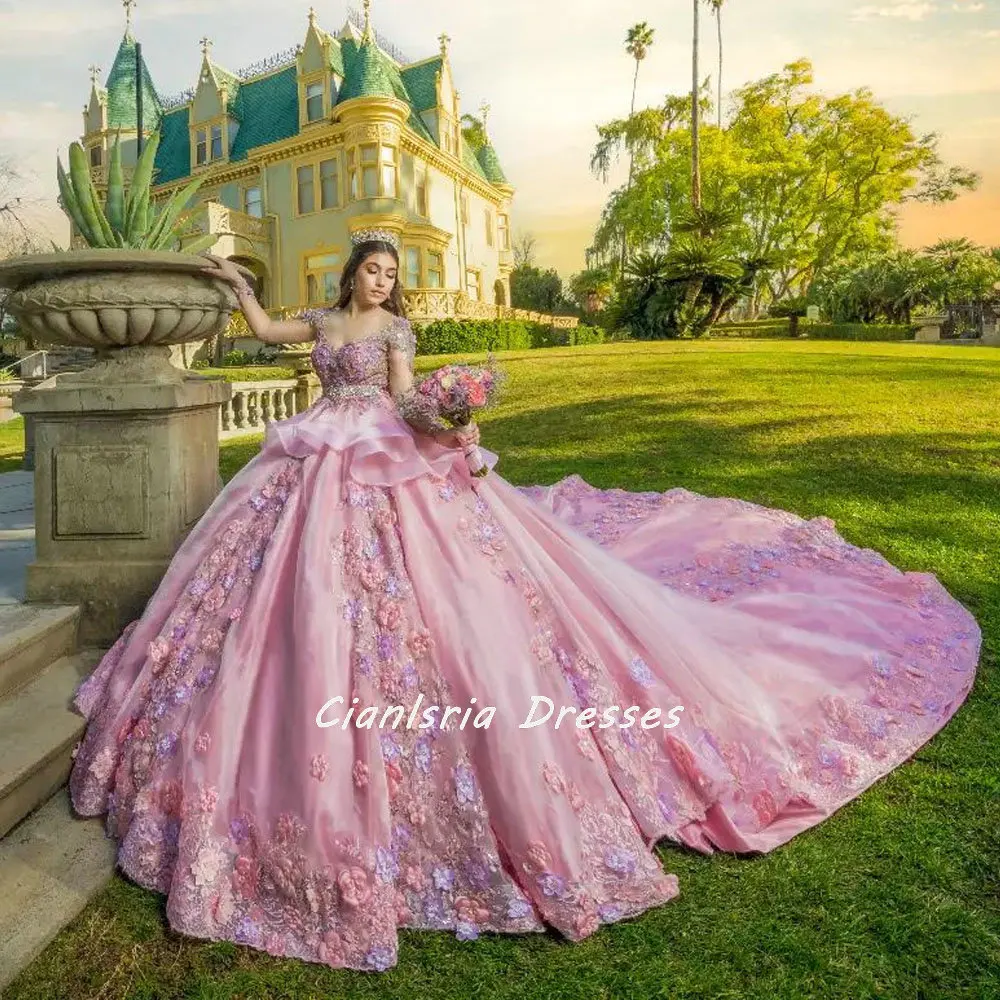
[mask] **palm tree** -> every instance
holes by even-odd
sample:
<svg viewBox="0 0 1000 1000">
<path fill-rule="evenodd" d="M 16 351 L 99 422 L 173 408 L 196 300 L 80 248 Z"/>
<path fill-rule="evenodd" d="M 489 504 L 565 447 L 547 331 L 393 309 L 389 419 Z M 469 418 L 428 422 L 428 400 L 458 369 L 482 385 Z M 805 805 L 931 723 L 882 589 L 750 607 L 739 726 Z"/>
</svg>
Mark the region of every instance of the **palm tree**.
<svg viewBox="0 0 1000 1000">
<path fill-rule="evenodd" d="M 718 53 L 717 104 L 718 126 L 721 131 L 722 125 L 722 102 L 723 98 L 722 83 L 723 53 L 723 41 L 721 21 L 721 11 L 726 0 L 705 0 L 713 10 L 716 19 L 718 40 Z"/>
<path fill-rule="evenodd" d="M 640 64 L 646 57 L 653 42 L 654 30 L 645 22 L 640 22 L 630 28 L 626 37 L 626 51 L 635 61 L 632 97 L 630 109 L 630 119 L 634 116 L 637 91 L 637 83 Z M 623 227 L 621 255 L 622 269 L 624 271 L 627 254 L 627 241 L 625 231 Z M 634 152 L 630 152 L 630 165 L 627 191 L 631 191 L 634 175 Z"/>
<path fill-rule="evenodd" d="M 692 205 L 695 210 L 701 208 L 700 146 L 699 64 L 698 60 L 699 50 L 699 5 L 702 0 L 693 0 L 693 34 L 692 57 L 692 88 L 691 95 L 692 117 Z"/>
</svg>

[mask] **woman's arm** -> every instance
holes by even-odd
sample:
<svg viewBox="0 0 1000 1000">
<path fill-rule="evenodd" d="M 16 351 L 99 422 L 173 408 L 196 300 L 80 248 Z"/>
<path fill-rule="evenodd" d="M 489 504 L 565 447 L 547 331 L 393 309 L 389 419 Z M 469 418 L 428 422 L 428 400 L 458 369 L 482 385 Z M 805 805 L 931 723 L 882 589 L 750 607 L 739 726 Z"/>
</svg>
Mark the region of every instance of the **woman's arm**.
<svg viewBox="0 0 1000 1000">
<path fill-rule="evenodd" d="M 470 431 L 460 432 L 448 429 L 436 414 L 434 406 L 420 393 L 416 391 L 413 368 L 416 346 L 415 338 L 408 322 L 403 322 L 396 325 L 389 339 L 389 388 L 401 417 L 418 432 L 433 438 L 446 447 L 462 448 L 479 441 L 479 428 L 474 423 Z"/>
<path fill-rule="evenodd" d="M 306 319 L 272 320 L 257 301 L 249 284 L 232 262 L 206 253 L 206 257 L 216 266 L 203 268 L 206 274 L 231 284 L 236 292 L 240 308 L 252 333 L 257 339 L 269 344 L 285 344 L 309 342 L 315 339 L 314 325 Z"/>
</svg>

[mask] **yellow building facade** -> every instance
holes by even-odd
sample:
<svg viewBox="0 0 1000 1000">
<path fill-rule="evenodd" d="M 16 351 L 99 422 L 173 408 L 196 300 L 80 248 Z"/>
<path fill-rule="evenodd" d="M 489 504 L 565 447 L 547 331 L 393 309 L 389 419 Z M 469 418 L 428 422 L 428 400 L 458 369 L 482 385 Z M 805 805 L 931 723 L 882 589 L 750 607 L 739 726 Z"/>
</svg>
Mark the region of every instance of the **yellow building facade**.
<svg viewBox="0 0 1000 1000">
<path fill-rule="evenodd" d="M 96 68 L 84 117 L 84 140 L 97 184 L 105 182 L 109 150 L 120 134 L 126 166 L 135 162 L 138 132 L 136 80 L 141 80 L 142 133 L 161 132 L 153 195 L 162 199 L 194 177 L 203 176 L 192 229 L 219 236 L 213 252 L 244 264 L 257 275 L 260 299 L 275 314 L 334 301 L 355 230 L 379 227 L 397 233 L 402 248 L 400 267 L 410 314 L 423 321 L 447 316 L 484 318 L 510 315 L 511 209 L 513 195 L 484 127 L 464 136 L 460 98 L 451 71 L 447 36 L 441 35 L 437 55 L 411 63 L 375 35 L 366 2 L 365 19 L 351 18 L 336 35 L 325 30 L 311 10 L 303 42 L 297 48 L 237 74 L 214 62 L 210 39 L 201 39 L 201 68 L 194 88 L 177 98 L 164 100 L 158 94 L 129 26 L 103 87 Z"/>
</svg>

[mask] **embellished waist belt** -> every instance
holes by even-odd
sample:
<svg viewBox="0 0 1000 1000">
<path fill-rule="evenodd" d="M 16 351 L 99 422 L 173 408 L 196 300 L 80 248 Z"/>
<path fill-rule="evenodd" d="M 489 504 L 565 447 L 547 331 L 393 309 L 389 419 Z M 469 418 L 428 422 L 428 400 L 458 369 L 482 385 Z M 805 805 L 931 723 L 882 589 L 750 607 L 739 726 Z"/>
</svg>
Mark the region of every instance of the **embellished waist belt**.
<svg viewBox="0 0 1000 1000">
<path fill-rule="evenodd" d="M 389 394 L 387 390 L 379 386 L 366 384 L 327 387 L 323 392 L 323 397 L 335 402 L 350 399 L 373 399 L 383 396 L 388 398 Z"/>
</svg>

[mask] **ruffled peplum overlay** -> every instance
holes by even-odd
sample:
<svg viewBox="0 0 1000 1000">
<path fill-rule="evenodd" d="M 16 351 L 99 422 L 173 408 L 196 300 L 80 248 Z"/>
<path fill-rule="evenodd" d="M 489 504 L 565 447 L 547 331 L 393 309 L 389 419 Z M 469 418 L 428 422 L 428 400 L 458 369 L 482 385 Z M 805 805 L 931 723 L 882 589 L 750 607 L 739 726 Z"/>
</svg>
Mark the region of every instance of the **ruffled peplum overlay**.
<svg viewBox="0 0 1000 1000">
<path fill-rule="evenodd" d="M 917 751 L 958 709 L 973 683 L 981 636 L 973 617 L 928 574 L 902 573 L 876 553 L 849 546 L 829 522 L 678 490 L 644 493 L 596 489 L 575 475 L 549 486 L 515 487 L 496 474 L 473 480 L 463 455 L 413 432 L 395 410 L 387 388 L 390 351 L 413 354 L 413 333 L 399 320 L 373 340 L 331 348 L 319 316 L 313 358 L 326 394 L 310 411 L 270 426 L 261 452 L 229 483 L 179 549 L 155 595 L 77 692 L 76 705 L 89 721 L 71 776 L 71 798 L 81 815 L 105 815 L 126 876 L 167 896 L 167 916 L 174 930 L 340 967 L 382 971 L 396 963 L 399 927 L 450 931 L 467 941 L 486 931 L 518 933 L 553 927 L 573 941 L 674 898 L 679 886 L 649 848 L 663 837 L 702 851 L 766 852 L 818 823 Z M 636 708 L 635 724 L 623 726 L 626 706 Z"/>
</svg>

